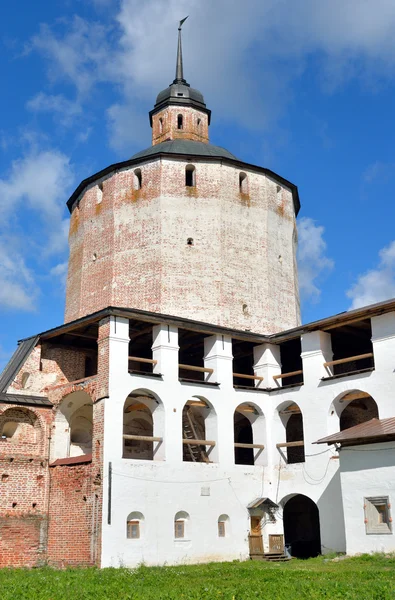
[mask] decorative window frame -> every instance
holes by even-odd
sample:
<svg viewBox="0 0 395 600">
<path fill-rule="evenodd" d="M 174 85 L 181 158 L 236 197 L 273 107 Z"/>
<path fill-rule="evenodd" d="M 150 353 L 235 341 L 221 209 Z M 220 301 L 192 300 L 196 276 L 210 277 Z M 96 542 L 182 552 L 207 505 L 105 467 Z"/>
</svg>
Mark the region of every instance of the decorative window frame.
<svg viewBox="0 0 395 600">
<path fill-rule="evenodd" d="M 391 505 L 389 496 L 376 496 L 372 497 L 364 497 L 364 518 L 366 534 L 374 535 L 393 534 L 392 528 Z M 382 507 L 381 515 L 383 513 L 383 522 L 379 522 L 378 517 L 380 513 L 377 507 Z"/>
</svg>

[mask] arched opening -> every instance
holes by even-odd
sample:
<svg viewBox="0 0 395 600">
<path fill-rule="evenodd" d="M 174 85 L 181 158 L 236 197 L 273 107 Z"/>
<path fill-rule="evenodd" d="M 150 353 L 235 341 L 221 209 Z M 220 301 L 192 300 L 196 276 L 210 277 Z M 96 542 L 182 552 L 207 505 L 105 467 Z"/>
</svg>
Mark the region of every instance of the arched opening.
<svg viewBox="0 0 395 600">
<path fill-rule="evenodd" d="M 51 443 L 51 453 L 52 459 L 80 456 L 92 453 L 93 420 L 93 405 L 91 397 L 84 391 L 78 391 L 67 395 L 62 401 L 59 406 L 55 418 L 55 427 Z"/>
<path fill-rule="evenodd" d="M 135 169 L 134 174 L 134 189 L 136 190 L 140 190 L 142 187 L 142 173 L 141 169 Z"/>
<path fill-rule="evenodd" d="M 329 416 L 329 425 L 328 430 L 329 434 L 344 430 L 354 426 L 368 421 L 374 418 L 379 418 L 379 413 L 377 404 L 373 398 L 366 392 L 359 390 L 349 390 L 334 400 L 330 407 Z"/>
<path fill-rule="evenodd" d="M 34 452 L 32 447 L 37 445 L 41 440 L 41 427 L 37 416 L 30 410 L 22 408 L 9 408 L 0 415 L 0 439 L 5 440 L 10 443 L 20 445 L 22 450 L 27 449 L 25 451 Z"/>
<path fill-rule="evenodd" d="M 194 166 L 190 164 L 186 166 L 185 171 L 185 183 L 186 187 L 195 187 L 196 185 L 196 170 Z"/>
<path fill-rule="evenodd" d="M 285 544 L 293 557 L 302 558 L 308 558 L 318 556 L 321 552 L 320 524 L 318 507 L 311 499 L 303 495 L 298 494 L 287 500 L 283 509 L 284 538 Z"/>
<path fill-rule="evenodd" d="M 99 204 L 102 202 L 103 196 L 103 184 L 102 182 L 98 184 L 97 189 L 97 204 Z"/>
<path fill-rule="evenodd" d="M 366 422 L 374 418 L 379 418 L 378 408 L 376 403 L 370 395 L 367 395 L 360 398 L 348 401 L 343 398 L 343 402 L 347 402 L 345 407 L 340 416 L 340 431 L 344 430 L 364 422 Z"/>
<path fill-rule="evenodd" d="M 186 402 L 183 409 L 182 418 L 183 461 L 188 462 L 208 463 L 217 461 L 217 423 L 216 414 L 212 406 L 203 398 L 196 396 Z"/>
<path fill-rule="evenodd" d="M 184 511 L 180 511 L 176 513 L 174 520 L 174 535 L 175 539 L 183 539 L 188 538 L 189 534 L 189 530 L 190 518 L 188 513 Z"/>
<path fill-rule="evenodd" d="M 28 372 L 24 372 L 22 375 L 21 381 L 21 385 L 22 389 L 25 389 L 27 385 L 28 381 L 30 377 L 30 373 Z"/>
<path fill-rule="evenodd" d="M 164 429 L 163 414 L 163 406 L 154 394 L 146 390 L 136 390 L 129 395 L 125 402 L 123 412 L 123 458 L 143 460 L 159 460 L 163 459 L 163 433 Z"/>
<path fill-rule="evenodd" d="M 177 117 L 177 128 L 180 130 L 184 129 L 183 128 L 183 115 L 181 114 L 180 113 Z"/>
<path fill-rule="evenodd" d="M 245 465 L 264 464 L 264 460 L 265 422 L 263 414 L 258 407 L 249 403 L 240 405 L 236 409 L 234 415 L 234 437 L 235 459 L 235 464 Z"/>
<path fill-rule="evenodd" d="M 127 518 L 126 527 L 126 535 L 127 539 L 140 539 L 143 535 L 144 521 L 144 517 L 142 513 L 136 511 L 130 513 Z"/>
<path fill-rule="evenodd" d="M 161 118 L 159 118 L 159 133 L 162 134 L 163 132 L 163 119 Z"/>
<path fill-rule="evenodd" d="M 298 404 L 291 402 L 284 402 L 278 407 L 274 425 L 276 438 L 282 440 L 276 445 L 282 455 L 285 457 L 288 464 L 300 463 L 305 461 L 304 443 L 303 420 L 302 414 Z"/>
<path fill-rule="evenodd" d="M 218 537 L 222 538 L 224 537 L 228 537 L 229 535 L 229 516 L 225 514 L 223 514 L 219 516 L 218 521 Z"/>
<path fill-rule="evenodd" d="M 240 172 L 239 175 L 239 192 L 243 194 L 247 194 L 248 192 L 248 183 L 247 174 L 244 172 Z"/>
</svg>

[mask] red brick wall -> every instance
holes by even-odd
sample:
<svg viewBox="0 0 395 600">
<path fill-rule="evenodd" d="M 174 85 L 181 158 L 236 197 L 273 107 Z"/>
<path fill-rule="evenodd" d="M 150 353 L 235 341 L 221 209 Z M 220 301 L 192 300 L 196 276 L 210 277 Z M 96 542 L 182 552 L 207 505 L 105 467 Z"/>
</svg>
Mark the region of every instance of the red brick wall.
<svg viewBox="0 0 395 600">
<path fill-rule="evenodd" d="M 27 514 L 21 515 L 10 515 L 0 516 L 0 568 L 7 567 L 28 567 L 39 566 L 45 564 L 46 558 L 46 532 L 47 524 L 46 517 L 42 515 Z"/>
<path fill-rule="evenodd" d="M 191 108 L 170 106 L 165 109 L 152 116 L 152 144 L 155 145 L 167 140 L 182 139 L 186 139 L 205 142 L 209 142 L 208 125 L 208 114 Z M 182 129 L 178 129 L 178 115 L 183 115 L 183 125 Z M 162 119 L 162 132 L 160 129 L 160 119 Z"/>
<path fill-rule="evenodd" d="M 92 497 L 92 464 L 82 464 L 73 466 L 58 466 L 50 468 L 51 489 L 49 508 L 48 545 L 48 563 L 55 566 L 62 567 L 68 565 L 89 565 L 94 563 L 95 534 L 97 530 L 97 524 L 93 518 L 97 511 L 95 504 L 95 496 Z"/>
</svg>

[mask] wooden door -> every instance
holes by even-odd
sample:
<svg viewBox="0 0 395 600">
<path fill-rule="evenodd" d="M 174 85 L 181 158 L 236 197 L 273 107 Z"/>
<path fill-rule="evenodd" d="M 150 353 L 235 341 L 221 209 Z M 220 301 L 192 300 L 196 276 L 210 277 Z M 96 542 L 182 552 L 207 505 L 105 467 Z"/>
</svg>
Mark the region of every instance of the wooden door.
<svg viewBox="0 0 395 600">
<path fill-rule="evenodd" d="M 269 553 L 278 554 L 282 554 L 284 551 L 284 536 L 281 534 L 269 534 Z"/>
<path fill-rule="evenodd" d="M 250 554 L 256 554 L 263 553 L 263 544 L 261 530 L 261 521 L 260 517 L 255 516 L 251 516 L 249 541 Z"/>
</svg>

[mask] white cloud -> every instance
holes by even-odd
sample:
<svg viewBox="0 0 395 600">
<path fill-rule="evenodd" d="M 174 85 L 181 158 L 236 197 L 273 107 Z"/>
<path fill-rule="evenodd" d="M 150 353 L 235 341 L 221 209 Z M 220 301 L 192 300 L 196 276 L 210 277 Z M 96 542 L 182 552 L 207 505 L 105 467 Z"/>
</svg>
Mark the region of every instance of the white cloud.
<svg viewBox="0 0 395 600">
<path fill-rule="evenodd" d="M 67 278 L 68 267 L 68 263 L 66 260 L 65 262 L 59 263 L 53 267 L 50 271 L 50 275 L 55 278 L 59 278 L 59 280 L 63 288 L 65 287 Z"/>
<path fill-rule="evenodd" d="M 393 78 L 395 71 L 395 54 L 393 50 L 393 32 L 395 28 L 395 3 L 391 0 L 302 0 L 298 2 L 271 0 L 218 0 L 211 2 L 196 0 L 120 0 L 118 12 L 114 11 L 114 21 L 104 25 L 77 17 L 54 26 L 42 25 L 31 46 L 48 58 L 50 80 L 65 79 L 76 88 L 78 99 L 89 100 L 89 93 L 96 83 L 105 81 L 116 85 L 121 97 L 108 112 L 112 143 L 118 147 L 128 144 L 134 130 L 140 135 L 141 117 L 135 105 L 143 102 L 152 105 L 158 92 L 169 84 L 173 77 L 175 62 L 177 23 L 181 16 L 189 14 L 190 18 L 184 26 L 184 58 L 186 79 L 204 92 L 209 107 L 213 109 L 215 118 L 231 120 L 251 129 L 263 129 L 274 123 L 288 101 L 292 98 L 291 81 L 301 74 L 310 56 L 314 55 L 323 86 L 330 90 L 354 77 L 374 86 L 379 78 Z M 130 132 L 122 144 L 118 132 Z M 146 135 L 148 139 L 150 127 L 146 124 Z"/>
<path fill-rule="evenodd" d="M 75 118 L 82 114 L 82 105 L 78 102 L 68 100 L 64 95 L 48 95 L 42 92 L 40 92 L 28 101 L 26 106 L 30 111 L 37 112 L 51 112 L 57 115 L 62 125 L 66 126 L 71 125 Z"/>
<path fill-rule="evenodd" d="M 0 209 L 4 217 L 12 213 L 16 213 L 22 202 L 45 219 L 60 221 L 64 208 L 63 200 L 73 182 L 73 174 L 68 157 L 57 150 L 50 150 L 38 151 L 34 149 L 21 159 L 13 161 L 8 178 L 0 178 Z"/>
<path fill-rule="evenodd" d="M 350 310 L 389 299 L 395 297 L 395 240 L 379 251 L 379 263 L 376 269 L 372 269 L 359 276 L 356 282 L 346 293 L 348 297 L 352 300 Z"/>
<path fill-rule="evenodd" d="M 323 237 L 324 231 L 324 227 L 316 225 L 313 219 L 306 217 L 302 217 L 298 222 L 298 262 L 299 284 L 301 299 L 305 301 L 318 302 L 321 292 L 318 286 L 319 281 L 326 276 L 333 269 L 334 261 L 326 256 L 326 243 Z"/>
<path fill-rule="evenodd" d="M 39 291 L 35 281 L 33 272 L 27 267 L 22 256 L 12 245 L 9 240 L 5 241 L 0 240 L 0 307 L 7 309 L 29 311 L 34 311 L 36 308 L 36 301 L 39 295 Z"/>
<path fill-rule="evenodd" d="M 64 252 L 67 246 L 68 219 L 64 218 L 64 203 L 68 192 L 73 183 L 73 174 L 68 157 L 56 150 L 39 150 L 33 146 L 28 154 L 12 163 L 8 176 L 0 179 L 0 210 L 3 218 L 0 224 L 0 308 L 29 311 L 35 310 L 40 293 L 36 271 L 52 255 L 58 255 Z M 34 226 L 31 225 L 31 218 L 34 214 Z"/>
</svg>

